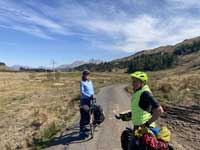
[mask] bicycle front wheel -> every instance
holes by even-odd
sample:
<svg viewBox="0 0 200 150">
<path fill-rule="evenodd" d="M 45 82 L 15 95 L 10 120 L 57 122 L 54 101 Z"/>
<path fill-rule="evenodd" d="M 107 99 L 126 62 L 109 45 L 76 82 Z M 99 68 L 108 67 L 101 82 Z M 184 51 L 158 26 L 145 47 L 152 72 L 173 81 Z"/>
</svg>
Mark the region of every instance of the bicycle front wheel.
<svg viewBox="0 0 200 150">
<path fill-rule="evenodd" d="M 95 137 L 94 136 L 94 129 L 93 118 L 93 114 L 91 114 L 90 117 L 90 130 L 91 138 Z"/>
</svg>

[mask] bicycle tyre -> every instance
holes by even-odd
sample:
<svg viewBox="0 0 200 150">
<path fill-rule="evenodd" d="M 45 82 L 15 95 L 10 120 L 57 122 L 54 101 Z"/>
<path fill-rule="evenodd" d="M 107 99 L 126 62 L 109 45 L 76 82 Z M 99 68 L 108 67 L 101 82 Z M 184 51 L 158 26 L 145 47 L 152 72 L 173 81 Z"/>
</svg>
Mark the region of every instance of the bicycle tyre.
<svg viewBox="0 0 200 150">
<path fill-rule="evenodd" d="M 93 114 L 89 116 L 91 117 L 90 120 L 90 130 L 91 138 L 95 137 L 94 136 L 94 129 L 93 118 Z"/>
</svg>

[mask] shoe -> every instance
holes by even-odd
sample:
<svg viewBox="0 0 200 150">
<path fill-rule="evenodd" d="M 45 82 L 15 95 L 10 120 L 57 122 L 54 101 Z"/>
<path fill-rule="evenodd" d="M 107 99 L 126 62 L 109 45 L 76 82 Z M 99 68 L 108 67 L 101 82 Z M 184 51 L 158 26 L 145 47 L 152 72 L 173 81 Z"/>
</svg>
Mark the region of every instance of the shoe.
<svg viewBox="0 0 200 150">
<path fill-rule="evenodd" d="M 87 132 L 91 130 L 85 127 L 83 130 L 83 131 Z"/>
<path fill-rule="evenodd" d="M 84 131 L 80 131 L 79 135 L 82 137 L 85 136 L 85 132 Z"/>
<path fill-rule="evenodd" d="M 84 138 L 88 137 L 88 133 L 87 135 L 84 131 L 80 131 L 80 132 L 79 136 L 84 139 Z"/>
</svg>

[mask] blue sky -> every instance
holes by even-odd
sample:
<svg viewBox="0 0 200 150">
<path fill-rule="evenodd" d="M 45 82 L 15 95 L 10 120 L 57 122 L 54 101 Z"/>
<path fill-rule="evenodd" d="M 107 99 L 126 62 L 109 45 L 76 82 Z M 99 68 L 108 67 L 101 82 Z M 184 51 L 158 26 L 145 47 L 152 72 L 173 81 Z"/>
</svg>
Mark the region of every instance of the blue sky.
<svg viewBox="0 0 200 150">
<path fill-rule="evenodd" d="M 51 59 L 55 59 L 58 65 L 70 63 L 77 60 L 88 60 L 92 58 L 106 61 L 130 55 L 141 50 L 153 48 L 160 46 L 175 44 L 185 39 L 195 37 L 200 35 L 200 0 L 0 0 L 0 60 L 10 66 L 17 64 L 29 66 L 51 66 Z"/>
</svg>

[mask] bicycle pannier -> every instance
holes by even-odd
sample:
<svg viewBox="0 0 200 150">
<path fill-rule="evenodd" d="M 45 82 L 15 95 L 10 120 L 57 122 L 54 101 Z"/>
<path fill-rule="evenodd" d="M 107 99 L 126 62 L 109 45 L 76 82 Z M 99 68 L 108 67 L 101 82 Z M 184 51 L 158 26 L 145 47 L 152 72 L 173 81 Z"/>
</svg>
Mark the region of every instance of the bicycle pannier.
<svg viewBox="0 0 200 150">
<path fill-rule="evenodd" d="M 102 108 L 100 105 L 96 105 L 94 111 L 94 119 L 96 124 L 100 124 L 105 120 L 105 116 Z"/>
</svg>

